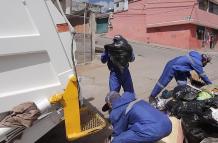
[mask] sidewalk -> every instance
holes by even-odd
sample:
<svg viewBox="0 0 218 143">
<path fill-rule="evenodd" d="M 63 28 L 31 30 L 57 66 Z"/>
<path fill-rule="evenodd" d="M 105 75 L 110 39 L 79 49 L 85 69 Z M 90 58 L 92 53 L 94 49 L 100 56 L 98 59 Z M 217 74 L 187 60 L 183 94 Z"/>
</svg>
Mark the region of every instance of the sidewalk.
<svg viewBox="0 0 218 143">
<path fill-rule="evenodd" d="M 152 48 L 165 49 L 178 50 L 186 52 L 189 51 L 194 50 L 192 49 L 185 49 L 173 47 L 166 46 L 155 44 L 148 44 L 140 42 L 133 41 L 129 41 L 129 42 L 134 48 L 141 47 Z M 104 50 L 104 45 L 106 44 L 110 44 L 112 42 L 112 38 L 107 37 L 103 36 L 99 36 L 97 37 L 96 38 L 96 48 L 97 52 L 100 52 Z M 209 54 L 214 55 L 218 55 L 218 49 L 207 49 L 201 48 L 203 49 L 194 49 L 200 52 Z"/>
</svg>

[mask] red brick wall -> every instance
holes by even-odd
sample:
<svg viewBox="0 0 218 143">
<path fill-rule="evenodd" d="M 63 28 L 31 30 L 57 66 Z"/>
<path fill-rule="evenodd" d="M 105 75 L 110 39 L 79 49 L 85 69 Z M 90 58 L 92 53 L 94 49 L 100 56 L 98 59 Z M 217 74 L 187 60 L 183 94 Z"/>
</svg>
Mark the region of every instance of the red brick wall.
<svg viewBox="0 0 218 143">
<path fill-rule="evenodd" d="M 75 31 L 75 32 L 80 33 L 84 33 L 84 18 L 82 17 L 72 17 L 70 18 L 69 19 L 69 20 L 72 26 L 74 27 Z M 89 21 L 90 20 L 86 19 L 85 24 L 86 25 L 85 29 L 86 33 L 90 33 L 90 30 Z"/>
</svg>

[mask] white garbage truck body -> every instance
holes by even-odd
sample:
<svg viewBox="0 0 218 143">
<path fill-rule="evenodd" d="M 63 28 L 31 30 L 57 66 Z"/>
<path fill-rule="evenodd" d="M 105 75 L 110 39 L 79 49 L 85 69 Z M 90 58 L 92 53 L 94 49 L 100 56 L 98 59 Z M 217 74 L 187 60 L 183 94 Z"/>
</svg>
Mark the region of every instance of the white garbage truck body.
<svg viewBox="0 0 218 143">
<path fill-rule="evenodd" d="M 63 14 L 54 4 L 51 0 L 1 0 L 0 3 L 0 120 L 4 117 L 5 113 L 11 110 L 15 106 L 27 101 L 32 101 L 39 104 L 46 104 L 47 99 L 51 96 L 63 90 L 66 85 L 70 75 L 75 74 L 73 60 L 73 49 L 75 49 L 70 26 Z M 0 128 L 0 142 L 10 142 L 17 136 L 22 133 L 21 138 L 15 141 L 22 143 L 31 143 L 36 141 L 48 132 L 62 120 L 63 114 L 61 108 L 57 107 L 57 110 L 47 111 L 47 105 L 40 105 L 41 111 L 45 113 L 43 117 L 37 120 L 32 127 L 26 129 L 18 128 Z"/>
</svg>

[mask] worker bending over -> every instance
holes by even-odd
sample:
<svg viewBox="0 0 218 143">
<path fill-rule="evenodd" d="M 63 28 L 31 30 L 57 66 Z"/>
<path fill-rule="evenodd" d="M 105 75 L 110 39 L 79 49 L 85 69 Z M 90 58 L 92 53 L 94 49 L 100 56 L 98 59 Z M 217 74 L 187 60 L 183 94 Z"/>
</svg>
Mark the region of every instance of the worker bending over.
<svg viewBox="0 0 218 143">
<path fill-rule="evenodd" d="M 109 118 L 112 124 L 113 128 L 112 139 L 112 143 L 152 143 L 157 141 L 170 134 L 172 129 L 172 124 L 168 117 L 168 116 L 156 109 L 148 103 L 143 100 L 139 100 L 135 98 L 135 94 L 134 93 L 126 92 L 123 93 L 121 97 L 118 92 L 115 91 L 111 91 L 105 98 L 106 104 L 103 106 L 102 111 L 108 111 L 109 109 Z"/>
<path fill-rule="evenodd" d="M 149 102 L 154 105 L 157 103 L 155 102 L 157 102 L 155 97 L 160 93 L 163 88 L 165 88 L 172 79 L 174 77 L 178 85 L 188 84 L 187 83 L 187 78 L 191 78 L 190 71 L 194 70 L 201 78 L 207 85 L 212 83 L 209 79 L 205 73 L 203 69 L 207 64 L 207 63 L 211 61 L 211 57 L 210 57 L 205 54 L 201 54 L 195 51 L 191 51 L 186 55 L 177 57 L 171 60 L 167 63 L 161 76 L 153 89 L 149 98 Z"/>
</svg>

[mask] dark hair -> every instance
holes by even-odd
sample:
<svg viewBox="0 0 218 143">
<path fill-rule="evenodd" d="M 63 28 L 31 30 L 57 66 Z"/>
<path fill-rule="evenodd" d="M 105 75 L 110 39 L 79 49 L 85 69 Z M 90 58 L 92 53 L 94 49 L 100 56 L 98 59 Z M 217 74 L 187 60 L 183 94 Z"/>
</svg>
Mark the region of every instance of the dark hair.
<svg viewBox="0 0 218 143">
<path fill-rule="evenodd" d="M 210 63 L 212 59 L 211 57 L 205 54 L 202 54 L 202 63 L 203 67 L 207 65 L 207 63 Z"/>
</svg>

